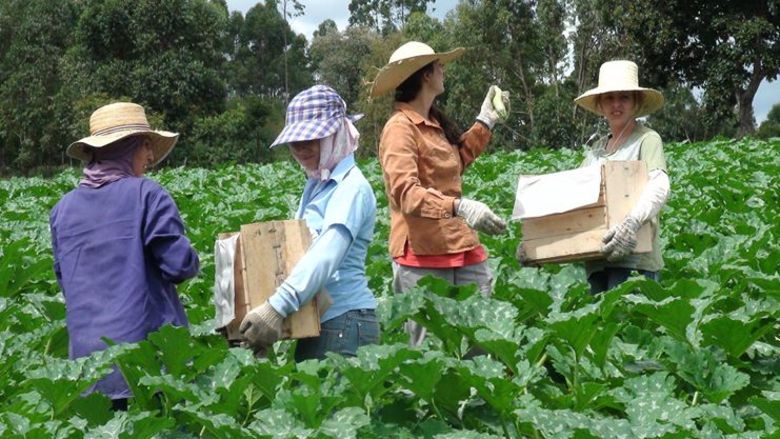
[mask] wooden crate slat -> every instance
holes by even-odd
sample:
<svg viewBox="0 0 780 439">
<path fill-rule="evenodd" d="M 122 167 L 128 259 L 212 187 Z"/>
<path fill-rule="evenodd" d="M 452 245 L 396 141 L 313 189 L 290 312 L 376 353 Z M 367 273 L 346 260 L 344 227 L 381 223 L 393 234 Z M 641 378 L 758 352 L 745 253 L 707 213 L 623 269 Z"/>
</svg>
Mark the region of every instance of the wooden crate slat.
<svg viewBox="0 0 780 439">
<path fill-rule="evenodd" d="M 575 233 L 598 229 L 603 229 L 606 222 L 605 214 L 605 210 L 602 205 L 601 207 L 595 207 L 585 208 L 541 218 L 535 218 L 524 220 L 522 224 L 523 240 L 533 240 L 538 238 L 563 236 Z"/>
<path fill-rule="evenodd" d="M 602 244 L 602 238 L 607 229 L 601 228 L 599 229 L 579 232 L 566 235 L 543 238 L 539 238 L 523 242 L 523 247 L 528 260 L 535 262 L 546 262 L 550 260 L 566 260 L 573 257 L 578 258 L 583 255 L 596 253 L 600 255 L 600 251 Z"/>
</svg>

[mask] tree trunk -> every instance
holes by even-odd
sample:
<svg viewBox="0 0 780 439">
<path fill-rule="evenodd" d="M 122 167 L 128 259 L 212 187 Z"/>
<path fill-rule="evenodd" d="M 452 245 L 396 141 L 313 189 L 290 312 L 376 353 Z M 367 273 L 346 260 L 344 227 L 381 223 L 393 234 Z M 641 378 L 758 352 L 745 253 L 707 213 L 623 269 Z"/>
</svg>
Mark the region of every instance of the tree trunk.
<svg viewBox="0 0 780 439">
<path fill-rule="evenodd" d="M 736 137 L 741 138 L 747 135 L 755 132 L 755 122 L 752 104 L 753 100 L 762 80 L 765 78 L 765 72 L 760 59 L 753 63 L 753 72 L 749 82 L 745 89 L 738 87 L 735 91 L 738 107 L 740 125 Z"/>
<path fill-rule="evenodd" d="M 287 31 L 285 28 L 283 31 L 283 37 L 284 47 L 283 51 L 284 65 L 284 95 L 285 109 L 289 102 L 289 94 L 288 71 L 288 52 Z M 286 24 L 288 19 L 286 9 L 287 11 L 287 0 L 284 0 L 283 5 L 283 18 Z"/>
<path fill-rule="evenodd" d="M 577 74 L 577 83 L 578 87 L 577 92 L 578 97 L 583 91 L 585 86 L 587 66 L 586 68 L 588 52 L 587 49 L 587 45 L 583 43 L 581 47 L 579 61 L 579 68 Z M 572 121 L 576 116 L 578 107 L 575 103 L 572 110 Z M 576 64 L 576 58 L 575 61 Z"/>
<path fill-rule="evenodd" d="M 529 121 L 529 131 L 533 133 L 534 125 L 534 95 L 527 82 L 524 72 L 523 58 L 519 54 L 515 54 L 515 63 L 517 67 L 513 72 L 515 76 L 519 79 L 522 85 L 524 98 L 526 103 Z"/>
</svg>

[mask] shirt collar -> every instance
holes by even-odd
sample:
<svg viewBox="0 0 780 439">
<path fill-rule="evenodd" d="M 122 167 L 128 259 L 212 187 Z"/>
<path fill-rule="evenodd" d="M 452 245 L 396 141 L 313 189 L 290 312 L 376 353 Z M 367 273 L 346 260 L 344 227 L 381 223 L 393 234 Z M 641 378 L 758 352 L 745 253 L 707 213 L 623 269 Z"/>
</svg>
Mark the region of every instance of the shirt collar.
<svg viewBox="0 0 780 439">
<path fill-rule="evenodd" d="M 354 156 L 353 152 L 342 159 L 333 169 L 330 175 L 329 179 L 339 183 L 343 180 L 351 169 L 356 165 Z"/>
<path fill-rule="evenodd" d="M 437 120 L 430 121 L 426 119 L 421 115 L 409 104 L 405 102 L 395 102 L 394 109 L 401 112 L 410 119 L 413 124 L 418 125 L 422 124 L 441 129 L 441 127 Z"/>
</svg>

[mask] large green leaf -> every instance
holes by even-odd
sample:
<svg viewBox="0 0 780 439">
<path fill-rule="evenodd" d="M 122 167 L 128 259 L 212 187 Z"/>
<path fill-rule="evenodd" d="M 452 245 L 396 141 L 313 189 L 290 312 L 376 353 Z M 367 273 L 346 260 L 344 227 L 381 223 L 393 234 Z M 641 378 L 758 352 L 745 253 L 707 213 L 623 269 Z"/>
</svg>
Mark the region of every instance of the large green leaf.
<svg viewBox="0 0 780 439">
<path fill-rule="evenodd" d="M 633 309 L 636 312 L 644 315 L 665 328 L 669 334 L 679 340 L 688 340 L 686 330 L 688 326 L 693 320 L 694 307 L 688 302 L 683 299 L 668 299 L 656 304 L 642 303 L 635 305 Z"/>
<path fill-rule="evenodd" d="M 358 432 L 360 429 L 370 424 L 371 420 L 359 407 L 349 407 L 340 410 L 335 413 L 321 425 L 319 432 L 333 438 L 339 439 L 343 438 L 350 439 L 359 437 Z"/>
<path fill-rule="evenodd" d="M 727 352 L 734 357 L 739 357 L 757 340 L 773 329 L 777 322 L 770 319 L 764 319 L 759 316 L 747 322 L 732 319 L 726 316 L 722 316 L 711 320 L 701 325 L 701 329 L 704 335 L 705 340 L 722 348 Z"/>
<path fill-rule="evenodd" d="M 749 376 L 730 365 L 724 363 L 710 350 L 694 348 L 686 344 L 667 339 L 664 348 L 678 376 L 690 383 L 711 402 L 718 403 L 729 397 L 749 384 L 750 380 Z"/>
<path fill-rule="evenodd" d="M 364 401 L 368 395 L 373 399 L 379 398 L 393 387 L 389 384 L 401 364 L 409 360 L 420 357 L 420 353 L 400 344 L 394 345 L 371 345 L 359 348 L 357 358 L 340 358 L 335 364 L 339 364 L 339 372 L 350 381 L 350 385 L 346 391 L 357 395 L 356 401 Z"/>
<path fill-rule="evenodd" d="M 614 394 L 617 400 L 625 404 L 625 410 L 635 435 L 639 437 L 648 437 L 657 435 L 661 433 L 675 433 L 679 428 L 690 431 L 697 429 L 694 420 L 696 413 L 689 409 L 685 403 L 674 397 L 675 384 L 674 379 L 664 372 L 659 372 L 651 375 L 632 378 L 625 381 L 623 387 L 615 390 Z"/>
<path fill-rule="evenodd" d="M 596 334 L 597 328 L 597 322 L 599 318 L 594 305 L 587 307 L 572 313 L 550 316 L 548 327 L 556 337 L 567 343 L 574 351 L 579 359 L 585 348 Z"/>
<path fill-rule="evenodd" d="M 765 398 L 754 397 L 750 399 L 751 404 L 757 407 L 763 412 L 769 416 L 776 422 L 780 422 L 780 401 L 776 400 L 772 400 Z"/>
<path fill-rule="evenodd" d="M 399 366 L 398 371 L 408 382 L 408 388 L 413 391 L 416 396 L 430 402 L 433 398 L 436 387 L 440 380 L 443 374 L 448 368 L 444 360 L 443 362 L 444 354 L 435 352 L 428 352 L 421 358 L 414 360 L 405 362 Z"/>
</svg>

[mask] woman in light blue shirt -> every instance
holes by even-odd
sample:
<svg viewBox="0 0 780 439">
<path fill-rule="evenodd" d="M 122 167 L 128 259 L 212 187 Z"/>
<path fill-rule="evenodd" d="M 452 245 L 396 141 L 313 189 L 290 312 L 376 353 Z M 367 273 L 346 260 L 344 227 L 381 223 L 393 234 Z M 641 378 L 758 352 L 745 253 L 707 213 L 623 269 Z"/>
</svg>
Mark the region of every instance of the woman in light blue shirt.
<svg viewBox="0 0 780 439">
<path fill-rule="evenodd" d="M 376 299 L 369 288 L 365 272 L 365 260 L 374 229 L 376 202 L 373 190 L 355 163 L 354 152 L 357 148 L 359 135 L 353 124 L 361 116 L 347 116 L 345 102 L 331 87 L 318 85 L 301 92 L 292 99 L 287 109 L 285 128 L 271 146 L 288 144 L 291 152 L 308 176 L 296 217 L 305 220 L 314 238 L 311 247 L 267 302 L 251 310 L 243 320 L 240 330 L 248 345 L 257 352 L 264 350 L 280 338 L 282 320 L 313 298 L 323 287 L 334 301 L 321 318 L 321 336 L 298 340 L 295 361 L 324 357 L 328 351 L 354 357 L 359 346 L 378 342 L 379 326 L 375 315 Z"/>
</svg>

